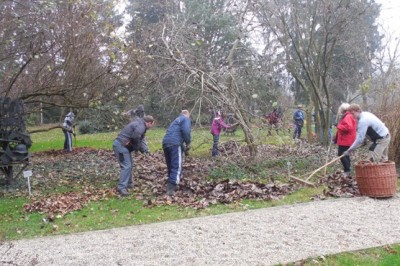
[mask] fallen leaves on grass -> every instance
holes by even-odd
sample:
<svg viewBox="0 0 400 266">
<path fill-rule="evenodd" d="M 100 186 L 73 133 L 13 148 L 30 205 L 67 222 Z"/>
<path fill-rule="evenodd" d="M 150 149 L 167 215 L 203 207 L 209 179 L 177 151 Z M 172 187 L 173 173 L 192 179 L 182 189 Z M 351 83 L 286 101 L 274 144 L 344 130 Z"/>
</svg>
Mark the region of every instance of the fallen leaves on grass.
<svg viewBox="0 0 400 266">
<path fill-rule="evenodd" d="M 70 192 L 64 193 L 60 195 L 55 195 L 38 199 L 33 199 L 31 203 L 26 203 L 23 207 L 26 212 L 40 212 L 45 213 L 49 215 L 49 220 L 53 220 L 55 214 L 59 214 L 64 215 L 67 213 L 78 210 L 84 207 L 88 202 L 92 201 L 96 201 L 114 196 L 116 196 L 115 189 L 87 189 L 82 192 Z"/>
<path fill-rule="evenodd" d="M 139 200 L 143 200 L 147 206 L 176 204 L 180 206 L 196 208 L 204 208 L 217 203 L 231 203 L 246 199 L 265 200 L 278 199 L 298 189 L 300 185 L 293 183 L 284 183 L 266 180 L 262 182 L 235 180 L 222 180 L 212 181 L 208 179 L 211 170 L 217 168 L 226 163 L 246 166 L 251 164 L 248 148 L 230 140 L 221 146 L 221 155 L 219 159 L 185 157 L 183 164 L 183 175 L 177 192 L 174 197 L 166 197 L 166 185 L 167 171 L 163 152 L 158 152 L 145 156 L 140 154 L 134 155 L 133 188 L 132 194 Z M 50 217 L 56 214 L 63 214 L 83 208 L 88 202 L 115 196 L 115 189 L 109 187 L 117 182 L 120 170 L 118 163 L 112 151 L 87 148 L 76 148 L 73 152 L 57 151 L 52 151 L 36 153 L 32 156 L 34 191 L 43 191 L 42 198 L 38 197 L 23 207 L 26 211 L 31 212 L 35 211 L 47 213 Z M 318 164 L 323 150 L 322 146 L 304 144 L 300 143 L 296 146 L 286 146 L 278 147 L 271 145 L 259 145 L 259 160 L 264 161 L 266 157 L 271 161 L 275 160 L 279 162 L 288 158 L 309 158 Z M 352 178 L 346 178 L 335 174 L 321 179 L 320 183 L 328 185 L 329 189 L 325 196 L 347 197 L 359 195 L 355 182 Z M 49 196 L 44 191 L 57 190 L 60 186 L 75 191 Z M 284 174 L 286 169 L 278 164 L 269 170 L 274 175 L 278 173 Z"/>
<path fill-rule="evenodd" d="M 197 208 L 207 208 L 210 204 L 223 203 L 230 203 L 244 199 L 253 199 L 268 200 L 282 197 L 294 190 L 294 185 L 272 183 L 267 184 L 256 182 L 228 181 L 230 180 L 214 181 L 208 181 L 209 171 L 220 163 L 210 158 L 201 159 L 186 157 L 183 164 L 183 177 L 175 197 L 166 197 L 166 175 L 167 171 L 164 156 L 160 151 L 151 155 L 134 155 L 134 185 L 133 194 L 137 199 L 142 200 L 149 206 L 168 204 L 176 204 L 181 206 Z M 24 209 L 29 212 L 36 211 L 46 213 L 51 217 L 55 214 L 63 214 L 83 208 L 88 202 L 115 195 L 115 189 L 100 189 L 102 182 L 115 182 L 119 177 L 119 167 L 112 151 L 98 150 L 86 148 L 76 148 L 71 154 L 64 151 L 52 151 L 37 153 L 33 156 L 35 187 L 36 191 L 40 188 L 44 191 L 51 189 L 56 189 L 61 186 L 73 189 L 76 192 L 69 192 L 50 196 L 44 195 L 25 205 Z"/>
</svg>

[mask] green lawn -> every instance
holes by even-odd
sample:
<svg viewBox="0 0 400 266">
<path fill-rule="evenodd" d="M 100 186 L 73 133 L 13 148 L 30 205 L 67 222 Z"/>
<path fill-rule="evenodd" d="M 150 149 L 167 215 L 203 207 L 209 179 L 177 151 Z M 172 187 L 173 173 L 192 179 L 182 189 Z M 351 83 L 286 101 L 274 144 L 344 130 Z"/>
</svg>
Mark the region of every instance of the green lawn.
<svg viewBox="0 0 400 266">
<path fill-rule="evenodd" d="M 63 133 L 60 128 L 46 132 L 35 133 L 31 135 L 33 144 L 29 152 L 34 152 L 52 150 L 58 150 L 63 148 L 64 138 Z M 115 132 L 88 134 L 81 134 L 77 133 L 73 140 L 73 147 L 89 147 L 101 149 L 111 149 L 113 140 L 115 139 L 119 132 Z M 198 128 L 192 130 L 191 155 L 200 157 L 205 156 L 209 156 L 213 140 L 208 128 Z M 155 127 L 146 132 L 146 139 L 151 153 L 162 149 L 162 139 L 165 133 L 165 129 Z M 265 130 L 256 130 L 255 135 L 262 143 L 280 145 L 290 142 L 291 138 L 289 135 L 281 135 L 273 134 L 273 137 L 269 136 Z M 220 144 L 232 140 L 244 143 L 244 136 L 243 131 L 239 129 L 234 135 L 229 135 L 221 134 Z"/>
<path fill-rule="evenodd" d="M 31 135 L 33 143 L 32 147 L 30 148 L 30 152 L 44 151 L 53 149 L 57 150 L 63 148 L 64 138 L 63 132 L 59 129 L 46 132 L 35 133 Z M 79 134 L 78 132 L 73 140 L 73 147 L 89 147 L 101 149 L 111 149 L 112 143 L 118 134 L 120 132 L 116 131 L 116 132 L 89 134 Z M 210 134 L 208 129 L 197 129 L 192 131 L 192 152 L 200 156 L 212 146 L 212 135 Z M 154 152 L 162 149 L 161 141 L 165 133 L 165 128 L 153 128 L 146 132 L 146 139 L 151 152 Z M 224 136 L 221 141 L 236 140 L 243 140 L 243 135 L 240 130 L 235 136 Z"/>
</svg>

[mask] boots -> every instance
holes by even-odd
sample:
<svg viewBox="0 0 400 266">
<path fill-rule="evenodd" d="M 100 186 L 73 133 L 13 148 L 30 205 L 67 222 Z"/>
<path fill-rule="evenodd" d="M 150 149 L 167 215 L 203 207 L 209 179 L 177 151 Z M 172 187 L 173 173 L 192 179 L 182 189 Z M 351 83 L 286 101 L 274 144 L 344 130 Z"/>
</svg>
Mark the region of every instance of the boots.
<svg viewBox="0 0 400 266">
<path fill-rule="evenodd" d="M 174 195 L 177 188 L 177 185 L 175 184 L 169 183 L 168 181 L 167 186 L 167 194 L 168 196 L 172 196 Z"/>
<path fill-rule="evenodd" d="M 130 193 L 126 190 L 128 189 L 123 189 L 119 190 L 120 189 L 117 190 L 120 196 L 125 197 L 130 195 Z"/>
</svg>

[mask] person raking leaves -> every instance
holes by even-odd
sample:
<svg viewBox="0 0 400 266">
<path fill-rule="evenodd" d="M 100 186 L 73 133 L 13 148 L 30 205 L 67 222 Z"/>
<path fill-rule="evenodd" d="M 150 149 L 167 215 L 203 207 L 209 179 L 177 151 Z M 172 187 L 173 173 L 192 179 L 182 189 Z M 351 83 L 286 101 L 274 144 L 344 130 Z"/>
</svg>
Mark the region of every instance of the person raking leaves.
<svg viewBox="0 0 400 266">
<path fill-rule="evenodd" d="M 146 131 L 154 126 L 154 119 L 151 115 L 147 115 L 142 118 L 138 118 L 134 120 L 124 127 L 113 142 L 113 150 L 118 161 L 120 166 L 120 174 L 119 181 L 117 187 L 117 192 L 122 196 L 128 196 L 129 194 L 128 189 L 133 187 L 132 180 L 132 175 L 133 161 L 131 153 L 139 151 L 143 153 L 148 153 L 148 148 L 144 141 Z"/>
<path fill-rule="evenodd" d="M 183 110 L 179 116 L 171 123 L 167 130 L 162 142 L 162 145 L 168 170 L 167 191 L 167 196 L 173 196 L 176 191 L 180 181 L 182 173 L 182 152 L 186 153 L 190 150 L 191 136 L 191 125 L 190 114 L 188 110 Z"/>
</svg>

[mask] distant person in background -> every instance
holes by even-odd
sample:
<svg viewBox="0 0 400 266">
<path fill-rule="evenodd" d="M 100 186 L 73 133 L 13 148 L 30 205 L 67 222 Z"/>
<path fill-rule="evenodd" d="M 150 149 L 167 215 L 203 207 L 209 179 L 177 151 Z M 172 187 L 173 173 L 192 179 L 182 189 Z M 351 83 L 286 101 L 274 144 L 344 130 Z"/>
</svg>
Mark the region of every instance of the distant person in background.
<svg viewBox="0 0 400 266">
<path fill-rule="evenodd" d="M 364 142 L 364 138 L 367 136 L 373 143 L 370 145 L 369 149 L 370 161 L 377 163 L 384 161 L 388 161 L 388 149 L 391 138 L 390 132 L 383 122 L 377 117 L 373 114 L 366 111 L 362 111 L 361 107 L 357 104 L 351 104 L 347 110 L 347 111 L 351 113 L 358 122 L 357 127 L 357 133 L 356 138 L 354 142 L 344 154 L 349 155 Z"/>
<path fill-rule="evenodd" d="M 344 152 L 348 150 L 353 143 L 356 137 L 357 124 L 352 114 L 346 110 L 351 106 L 347 103 L 342 103 L 338 109 L 338 113 L 339 119 L 337 126 L 337 132 L 334 138 L 334 142 L 338 145 L 338 156 L 342 156 Z M 351 163 L 350 156 L 346 155 L 340 159 L 343 166 L 343 175 L 347 177 L 351 172 Z"/>
<path fill-rule="evenodd" d="M 296 110 L 293 114 L 294 130 L 293 139 L 299 138 L 298 139 L 302 138 L 301 137 L 301 134 L 302 128 L 304 124 L 304 113 L 302 110 L 302 105 L 298 105 Z"/>
<path fill-rule="evenodd" d="M 191 138 L 191 125 L 190 114 L 188 110 L 182 110 L 181 114 L 170 124 L 163 139 L 162 144 L 163 149 L 167 166 L 168 173 L 167 188 L 167 196 L 173 196 L 176 191 L 180 181 L 182 172 L 182 162 L 183 153 L 187 154 L 190 148 Z"/>
<path fill-rule="evenodd" d="M 220 135 L 222 129 L 226 129 L 231 128 L 231 126 L 226 124 L 225 123 L 222 117 L 222 115 L 220 111 L 218 111 L 215 118 L 213 120 L 211 126 L 211 133 L 213 136 L 212 156 L 214 157 L 219 155 L 218 147 Z"/>
<path fill-rule="evenodd" d="M 272 126 L 278 127 L 278 125 L 281 120 L 280 114 L 276 108 L 274 108 L 273 111 L 266 116 L 268 123 Z"/>
<path fill-rule="evenodd" d="M 75 116 L 73 112 L 69 112 L 65 117 L 62 127 L 64 127 L 62 129 L 65 137 L 64 146 L 64 150 L 71 152 L 72 150 L 72 136 L 75 135 L 75 131 L 74 129 L 75 127 L 74 122 Z"/>
<path fill-rule="evenodd" d="M 129 116 L 132 122 L 134 120 L 137 118 L 143 118 L 145 115 L 144 107 L 141 103 L 136 109 L 132 109 L 122 114 Z"/>
</svg>

